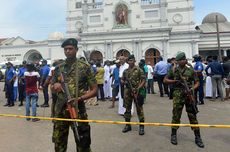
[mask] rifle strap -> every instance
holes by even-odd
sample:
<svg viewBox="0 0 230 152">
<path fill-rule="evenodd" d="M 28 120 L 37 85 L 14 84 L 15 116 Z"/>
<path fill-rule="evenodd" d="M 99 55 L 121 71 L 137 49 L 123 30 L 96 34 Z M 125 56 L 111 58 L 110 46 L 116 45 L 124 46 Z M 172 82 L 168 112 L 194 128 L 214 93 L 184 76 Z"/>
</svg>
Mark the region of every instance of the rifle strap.
<svg viewBox="0 0 230 152">
<path fill-rule="evenodd" d="M 76 60 L 75 67 L 75 79 L 76 83 L 75 81 L 76 85 L 75 87 L 76 87 L 75 91 L 76 89 L 76 97 L 75 97 L 77 101 L 79 94 L 78 95 L 79 91 L 79 77 L 78 70 L 79 72 L 78 64 L 78 60 Z M 78 112 L 78 102 L 79 101 L 75 102 L 75 107 Z"/>
</svg>

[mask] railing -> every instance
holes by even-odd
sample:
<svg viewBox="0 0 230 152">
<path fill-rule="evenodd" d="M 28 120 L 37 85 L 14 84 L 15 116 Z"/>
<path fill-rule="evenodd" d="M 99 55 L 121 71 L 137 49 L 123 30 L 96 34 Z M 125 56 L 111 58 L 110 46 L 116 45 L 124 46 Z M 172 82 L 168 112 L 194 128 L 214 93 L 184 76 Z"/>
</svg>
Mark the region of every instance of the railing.
<svg viewBox="0 0 230 152">
<path fill-rule="evenodd" d="M 159 4 L 160 2 L 160 0 L 141 0 L 141 5 L 145 5 L 154 4 Z"/>
</svg>

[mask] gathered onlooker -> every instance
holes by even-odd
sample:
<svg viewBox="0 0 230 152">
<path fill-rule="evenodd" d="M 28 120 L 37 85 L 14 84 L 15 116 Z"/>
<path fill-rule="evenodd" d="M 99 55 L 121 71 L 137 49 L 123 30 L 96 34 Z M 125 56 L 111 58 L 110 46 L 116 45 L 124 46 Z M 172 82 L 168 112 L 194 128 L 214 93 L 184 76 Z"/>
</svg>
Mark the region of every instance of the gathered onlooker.
<svg viewBox="0 0 230 152">
<path fill-rule="evenodd" d="M 14 67 L 15 71 L 15 77 L 13 87 L 13 92 L 14 98 L 13 102 L 15 103 L 17 101 L 18 93 L 18 72 L 16 68 L 17 67 Z"/>
<path fill-rule="evenodd" d="M 36 116 L 37 107 L 38 95 L 38 81 L 40 76 L 38 72 L 35 71 L 35 69 L 34 64 L 30 63 L 27 63 L 27 70 L 24 74 L 26 87 L 26 116 L 30 116 L 30 104 L 32 108 L 32 116 Z M 33 118 L 32 120 L 33 122 L 38 121 L 40 120 L 36 118 Z M 30 119 L 31 118 L 27 118 L 28 122 Z"/>
<path fill-rule="evenodd" d="M 19 68 L 18 75 L 18 84 L 19 100 L 20 104 L 17 106 L 22 106 L 23 104 L 24 99 L 25 101 L 25 94 L 26 96 L 25 89 L 25 85 L 24 74 L 27 69 L 26 68 L 26 61 L 23 61 L 22 63 L 22 67 Z"/>
<path fill-rule="evenodd" d="M 103 86 L 104 80 L 104 73 L 105 71 L 103 67 L 101 67 L 101 63 L 99 62 L 95 65 L 97 66 L 97 70 L 95 78 L 96 78 L 97 83 L 98 87 L 98 91 L 100 91 L 98 92 L 97 96 L 97 100 L 99 100 L 99 92 L 100 92 L 100 100 L 105 101 L 104 94 Z"/>
<path fill-rule="evenodd" d="M 42 62 L 42 66 L 40 70 L 40 77 L 41 75 L 40 83 L 40 89 L 44 90 L 43 91 L 44 99 L 44 103 L 40 106 L 43 107 L 49 107 L 49 99 L 48 86 L 44 86 L 45 81 L 48 77 L 48 76 L 50 69 L 50 68 L 47 64 L 47 60 L 43 60 Z"/>
<path fill-rule="evenodd" d="M 197 104 L 201 104 L 200 105 L 204 104 L 204 90 L 203 85 L 204 87 L 204 82 L 203 78 L 204 80 L 203 73 L 204 67 L 202 61 L 202 59 L 200 55 L 195 55 L 193 56 L 195 64 L 194 66 L 194 70 L 199 80 L 199 85 L 198 89 L 195 90 L 195 98 L 197 102 Z M 197 93 L 199 93 L 199 101 L 197 98 Z"/>
<path fill-rule="evenodd" d="M 213 56 L 213 61 L 210 63 L 208 65 L 205 70 L 207 75 L 210 75 L 211 76 L 212 84 L 212 99 L 210 100 L 215 101 L 216 95 L 216 91 L 218 88 L 218 92 L 220 96 L 222 102 L 223 101 L 224 101 L 223 95 L 222 84 L 222 79 L 224 76 L 224 71 L 222 66 L 221 63 L 219 63 L 217 59 L 219 58 L 217 56 Z M 211 70 L 211 74 L 208 74 L 208 69 L 210 68 Z"/>
<path fill-rule="evenodd" d="M 206 75 L 205 90 L 205 97 L 208 98 L 212 98 L 212 84 L 210 75 L 211 73 L 211 69 L 209 68 L 207 72 L 208 72 Z M 211 63 L 209 62 L 212 62 L 212 57 L 208 57 L 210 58 L 207 58 L 207 65 Z"/>
<path fill-rule="evenodd" d="M 149 93 L 154 94 L 154 85 L 153 76 L 154 72 L 153 74 L 153 68 L 150 63 L 149 61 L 147 64 L 148 71 L 147 76 L 147 88 L 148 94 L 151 94 Z"/>
<path fill-rule="evenodd" d="M 119 89 L 120 82 L 119 73 L 120 62 L 118 59 L 116 62 L 115 60 L 116 66 L 117 67 L 113 70 L 112 77 L 112 86 L 111 84 L 112 88 L 112 105 L 108 108 L 114 108 L 115 106 L 115 102 L 117 95 L 118 97 Z"/>
<path fill-rule="evenodd" d="M 172 69 L 176 67 L 176 62 L 175 57 L 171 57 L 173 58 L 168 59 L 168 63 L 171 63 L 169 64 L 168 65 L 168 70 L 174 70 Z M 172 100 L 173 98 L 174 85 L 172 84 L 170 84 L 168 85 L 169 89 L 169 99 Z"/>
<path fill-rule="evenodd" d="M 13 67 L 13 64 L 11 62 L 7 62 L 9 63 L 6 63 L 7 68 L 5 76 L 5 81 L 6 93 L 7 103 L 3 106 L 7 106 L 10 107 L 14 106 L 14 98 L 13 89 L 14 81 L 16 77 L 16 75 L 15 71 Z"/>
<path fill-rule="evenodd" d="M 103 86 L 105 98 L 108 99 L 112 98 L 111 97 L 111 86 L 110 77 L 111 73 L 110 73 L 111 71 L 110 66 L 110 62 L 108 59 L 106 62 L 105 60 L 104 71 L 104 86 Z"/>
<path fill-rule="evenodd" d="M 230 62 L 229 57 L 225 56 L 223 59 L 223 64 L 222 64 L 224 72 L 224 80 L 223 81 L 226 95 L 224 99 L 226 100 L 230 99 L 229 95 L 230 93 L 230 85 L 228 84 L 227 83 L 227 79 L 229 79 L 230 79 L 230 78 L 228 78 L 230 73 Z"/>
<path fill-rule="evenodd" d="M 155 66 L 154 70 L 154 74 L 156 75 L 159 88 L 160 93 L 160 97 L 163 97 L 165 92 L 165 95 L 166 93 L 168 97 L 169 96 L 168 87 L 168 85 L 163 82 L 164 78 L 166 75 L 168 71 L 168 65 L 165 61 L 164 62 L 162 57 L 161 57 L 159 57 L 159 61 L 158 62 Z M 163 89 L 164 87 L 164 91 L 163 93 Z"/>
</svg>

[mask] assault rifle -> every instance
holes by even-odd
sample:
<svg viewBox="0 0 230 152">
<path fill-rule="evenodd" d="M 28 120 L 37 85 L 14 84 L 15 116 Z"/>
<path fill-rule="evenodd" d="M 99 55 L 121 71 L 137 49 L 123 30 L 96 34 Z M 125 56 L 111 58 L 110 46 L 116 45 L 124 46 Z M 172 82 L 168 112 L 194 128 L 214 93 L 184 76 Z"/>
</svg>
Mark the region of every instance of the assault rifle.
<svg viewBox="0 0 230 152">
<path fill-rule="evenodd" d="M 71 98 L 70 91 L 69 93 L 68 83 L 66 77 L 66 73 L 64 72 L 60 72 L 61 74 L 62 79 L 61 82 L 63 90 L 63 91 L 65 94 L 67 98 L 67 109 L 69 112 L 71 120 L 72 119 L 77 119 L 78 117 L 78 103 L 76 98 Z M 76 121 L 73 121 L 73 127 L 72 127 L 74 135 L 75 141 L 76 143 L 80 143 L 80 137 L 78 131 L 78 125 Z"/>
<path fill-rule="evenodd" d="M 139 97 L 139 90 L 134 90 L 135 88 L 134 89 L 129 79 L 127 77 L 125 80 L 127 83 L 126 84 L 129 89 L 130 87 L 131 93 L 132 94 L 134 98 L 134 102 L 135 102 L 137 107 L 142 106 L 143 105 L 143 101 L 139 100 L 141 99 L 137 97 Z"/>
<path fill-rule="evenodd" d="M 183 77 L 180 69 L 178 68 L 180 79 L 182 80 L 181 84 L 183 85 L 185 90 L 184 89 L 185 93 L 186 97 L 187 95 L 187 100 L 184 101 L 188 103 L 186 104 L 192 105 L 192 112 L 193 114 L 197 114 L 199 112 L 197 107 L 196 105 L 196 101 L 192 93 L 187 84 L 187 83 Z"/>
</svg>

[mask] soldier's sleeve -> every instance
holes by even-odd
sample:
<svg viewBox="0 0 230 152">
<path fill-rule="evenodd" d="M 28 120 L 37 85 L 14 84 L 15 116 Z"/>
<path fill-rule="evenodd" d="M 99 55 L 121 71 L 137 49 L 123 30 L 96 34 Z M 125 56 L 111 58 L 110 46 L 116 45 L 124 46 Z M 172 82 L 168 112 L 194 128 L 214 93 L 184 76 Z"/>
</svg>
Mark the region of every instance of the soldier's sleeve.
<svg viewBox="0 0 230 152">
<path fill-rule="evenodd" d="M 195 75 L 195 72 L 192 68 L 191 73 L 191 75 L 194 81 L 194 82 L 199 81 L 199 79 L 197 75 L 196 73 Z"/>
<path fill-rule="evenodd" d="M 57 82 L 58 82 L 58 69 L 56 69 L 55 68 L 54 73 L 50 82 L 52 83 L 50 84 L 53 84 Z"/>
<path fill-rule="evenodd" d="M 170 79 L 172 79 L 174 76 L 173 70 L 171 69 L 170 69 L 167 74 L 167 77 Z"/>
<path fill-rule="evenodd" d="M 96 82 L 96 81 L 94 73 L 92 69 L 91 67 L 90 69 L 90 66 L 85 67 L 87 68 L 86 75 L 87 73 L 87 82 L 89 86 L 91 86 L 97 83 Z"/>
<path fill-rule="evenodd" d="M 146 76 L 143 70 L 139 68 L 140 73 L 140 77 L 142 81 L 144 79 L 145 81 L 146 77 Z"/>
</svg>

